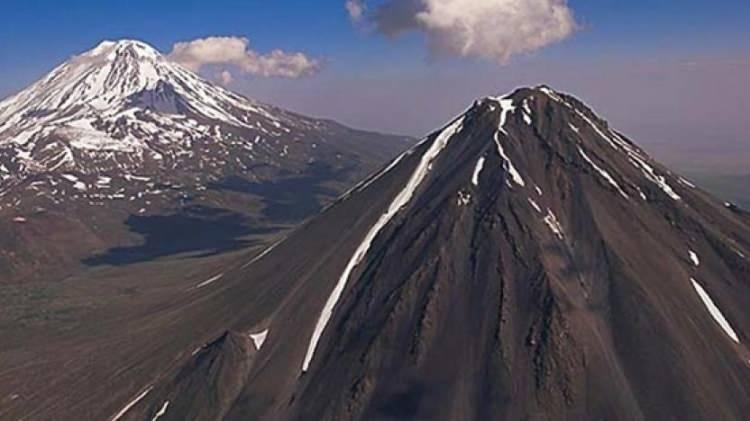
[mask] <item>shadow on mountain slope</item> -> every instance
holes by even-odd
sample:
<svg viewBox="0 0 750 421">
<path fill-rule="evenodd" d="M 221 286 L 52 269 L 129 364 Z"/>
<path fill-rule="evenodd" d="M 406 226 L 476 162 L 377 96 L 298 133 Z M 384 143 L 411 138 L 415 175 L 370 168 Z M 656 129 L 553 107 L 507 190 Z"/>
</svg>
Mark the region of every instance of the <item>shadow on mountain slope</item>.
<svg viewBox="0 0 750 421">
<path fill-rule="evenodd" d="M 302 174 L 287 178 L 259 183 L 251 182 L 239 177 L 229 177 L 207 187 L 212 189 L 235 192 L 260 196 L 265 206 L 262 214 L 273 223 L 295 223 L 320 212 L 325 205 L 321 199 L 326 198 L 333 199 L 341 193 L 332 187 L 325 187 L 324 183 L 346 180 L 347 175 L 355 169 L 351 167 L 336 169 L 325 163 L 314 162 L 309 164 L 306 171 Z"/>
<path fill-rule="evenodd" d="M 278 231 L 277 224 L 298 223 L 306 218 L 319 212 L 325 205 L 325 198 L 336 198 L 340 192 L 336 188 L 324 186 L 326 182 L 343 181 L 353 168 L 335 169 L 324 163 L 310 163 L 305 173 L 273 181 L 254 183 L 239 177 L 230 177 L 210 185 L 211 189 L 259 196 L 264 205 L 262 216 L 264 221 L 259 223 L 256 219 L 235 211 L 213 207 L 194 205 L 186 208 L 177 213 L 166 215 L 132 215 L 124 222 L 129 230 L 144 237 L 144 242 L 139 245 L 113 248 L 102 254 L 85 259 L 83 263 L 90 266 L 105 265 L 124 265 L 146 261 L 165 256 L 191 252 L 202 252 L 206 254 L 222 253 L 257 244 L 246 236 L 272 233 Z"/>
<path fill-rule="evenodd" d="M 103 265 L 123 265 L 135 263 L 175 254 L 190 252 L 202 252 L 206 255 L 224 252 L 255 245 L 255 241 L 242 238 L 249 235 L 275 232 L 276 228 L 268 226 L 258 227 L 251 219 L 243 214 L 222 209 L 202 206 L 191 206 L 178 213 L 167 215 L 132 215 L 125 222 L 132 232 L 144 235 L 144 244 L 110 249 L 106 253 L 85 259 L 83 263 L 90 266 Z"/>
</svg>

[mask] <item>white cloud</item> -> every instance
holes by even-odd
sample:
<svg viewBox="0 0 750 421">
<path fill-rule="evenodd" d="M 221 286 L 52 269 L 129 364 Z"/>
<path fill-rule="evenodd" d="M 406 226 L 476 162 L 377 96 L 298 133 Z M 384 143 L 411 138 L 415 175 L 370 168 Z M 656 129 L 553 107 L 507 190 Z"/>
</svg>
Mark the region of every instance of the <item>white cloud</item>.
<svg viewBox="0 0 750 421">
<path fill-rule="evenodd" d="M 365 6 L 362 0 L 348 0 L 345 4 L 346 9 L 351 19 L 355 22 L 359 22 L 363 17 L 365 13 Z"/>
<path fill-rule="evenodd" d="M 167 57 L 193 71 L 200 71 L 202 67 L 209 65 L 221 66 L 222 70 L 218 75 L 221 82 L 227 84 L 233 80 L 231 71 L 238 71 L 243 74 L 262 77 L 298 78 L 314 74 L 320 70 L 320 62 L 300 52 L 290 53 L 280 50 L 274 50 L 267 54 L 261 54 L 249 48 L 249 39 L 242 37 L 209 37 L 186 42 L 176 43 Z"/>
<path fill-rule="evenodd" d="M 218 79 L 221 83 L 222 85 L 226 86 L 232 83 L 234 79 L 231 73 L 227 70 L 222 70 L 218 75 Z"/>
<path fill-rule="evenodd" d="M 418 31 L 424 33 L 434 53 L 486 59 L 505 64 L 514 55 L 534 52 L 551 44 L 564 40 L 576 31 L 577 25 L 572 11 L 565 0 L 386 0 L 369 12 L 367 17 L 379 31 L 389 36 L 395 36 L 407 31 Z M 366 11 L 362 2 L 362 13 Z"/>
</svg>

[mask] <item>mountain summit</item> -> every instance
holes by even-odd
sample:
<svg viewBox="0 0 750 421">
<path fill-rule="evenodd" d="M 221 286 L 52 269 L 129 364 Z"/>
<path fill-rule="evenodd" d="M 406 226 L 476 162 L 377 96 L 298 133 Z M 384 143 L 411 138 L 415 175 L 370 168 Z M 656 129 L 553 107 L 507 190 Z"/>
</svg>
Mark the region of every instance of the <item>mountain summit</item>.
<svg viewBox="0 0 750 421">
<path fill-rule="evenodd" d="M 34 364 L 65 367 L 51 382 L 38 375 L 33 386 L 19 371 L 0 379 L 9 394 L 16 383 L 37 392 L 33 401 L 13 403 L 7 415 L 16 419 L 30 413 L 74 420 L 84 415 L 122 419 L 221 419 L 298 420 L 309 419 L 422 420 L 547 419 L 563 420 L 744 419 L 750 406 L 750 351 L 747 346 L 750 323 L 750 214 L 719 202 L 658 163 L 575 98 L 544 87 L 520 89 L 506 96 L 485 98 L 348 193 L 322 213 L 259 256 L 249 255 L 187 292 L 183 300 L 130 320 L 131 324 L 86 343 L 87 355 L 80 356 L 80 344 L 55 346 L 56 354 Z M 91 389 L 69 388 L 85 375 Z"/>
<path fill-rule="evenodd" d="M 156 88 L 158 83 L 192 82 L 199 83 L 192 75 L 182 72 L 179 66 L 169 62 L 157 51 L 146 44 L 136 41 L 105 41 L 93 49 L 75 57 L 55 69 L 46 77 L 3 104 L 1 108 L 3 120 L 2 132 L 9 130 L 21 122 L 23 116 L 33 118 L 24 125 L 31 126 L 40 122 L 53 121 L 63 114 L 74 112 L 79 108 L 105 111 L 125 106 L 129 96 L 144 90 Z M 34 115 L 33 111 L 42 114 L 46 111 L 54 111 L 58 115 Z"/>
<path fill-rule="evenodd" d="M 0 104 L 0 138 L 33 150 L 35 140 L 41 136 L 57 133 L 74 139 L 73 148 L 118 152 L 150 148 L 143 135 L 152 134 L 160 128 L 159 123 L 174 123 L 177 130 L 172 136 L 191 130 L 185 119 L 190 118 L 249 128 L 266 123 L 270 127 L 280 124 L 267 109 L 216 86 L 204 80 L 175 63 L 171 62 L 150 46 L 141 42 L 128 40 L 117 42 L 107 41 L 61 65 L 40 81 L 13 97 Z M 154 118 L 153 114 L 164 114 L 168 120 L 164 121 Z M 178 122 L 168 118 L 179 114 Z M 133 115 L 140 111 L 144 116 Z M 167 139 L 175 141 L 178 137 Z"/>
<path fill-rule="evenodd" d="M 160 172 L 163 183 L 174 171 L 191 173 L 201 179 L 195 185 L 206 184 L 212 175 L 219 178 L 227 173 L 247 171 L 259 162 L 288 171 L 298 170 L 324 153 L 344 153 L 349 151 L 331 151 L 329 136 L 342 134 L 343 128 L 325 121 L 306 118 L 244 98 L 209 82 L 169 60 L 147 44 L 138 41 L 127 40 L 117 42 L 105 41 L 90 51 L 74 57 L 22 92 L 0 103 L 0 158 L 4 191 L 8 185 L 21 183 L 30 175 L 66 171 L 71 172 L 70 180 L 81 175 L 123 178 L 130 173 L 150 176 Z M 79 184 L 79 191 L 98 190 L 105 201 L 109 196 L 95 177 Z M 137 183 L 142 177 L 129 180 Z"/>
</svg>

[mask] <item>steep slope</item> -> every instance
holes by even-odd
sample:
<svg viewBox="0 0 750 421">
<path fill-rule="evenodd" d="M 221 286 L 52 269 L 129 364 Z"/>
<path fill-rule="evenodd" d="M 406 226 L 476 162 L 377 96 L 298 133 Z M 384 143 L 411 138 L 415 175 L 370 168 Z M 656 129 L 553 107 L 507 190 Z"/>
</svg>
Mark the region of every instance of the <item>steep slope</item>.
<svg viewBox="0 0 750 421">
<path fill-rule="evenodd" d="M 43 245 L 39 231 L 63 231 L 67 237 L 81 237 L 81 252 L 137 241 L 112 228 L 132 216 L 173 214 L 184 208 L 198 206 L 232 211 L 257 223 L 298 223 L 408 146 L 408 139 L 353 130 L 329 121 L 305 117 L 244 98 L 215 85 L 172 62 L 143 42 L 129 41 L 107 42 L 60 65 L 43 79 L 0 104 L 0 229 L 16 240 L 4 248 L 27 258 L 29 266 L 62 254 Z M 13 267 L 21 259 L 0 255 L 5 261 L 0 267 Z"/>
<path fill-rule="evenodd" d="M 750 214 L 723 204 L 660 165 L 575 98 L 541 87 L 520 90 L 501 98 L 485 98 L 271 248 L 230 265 L 214 280 L 151 312 L 134 315 L 114 333 L 103 326 L 86 340 L 50 339 L 54 352 L 37 351 L 33 364 L 0 366 L 0 389 L 0 396 L 20 395 L 0 415 L 11 417 L 74 419 L 84 416 L 125 420 L 218 419 L 301 420 L 305 419 L 450 420 L 456 419 L 545 420 L 744 419 L 750 406 L 750 352 L 747 348 L 750 298 Z M 64 366 L 51 384 L 45 367 Z M 201 362 L 201 351 L 217 362 L 214 371 Z M 27 349 L 7 353 L 16 362 Z M 187 415 L 190 406 L 201 407 L 201 414 Z"/>
</svg>

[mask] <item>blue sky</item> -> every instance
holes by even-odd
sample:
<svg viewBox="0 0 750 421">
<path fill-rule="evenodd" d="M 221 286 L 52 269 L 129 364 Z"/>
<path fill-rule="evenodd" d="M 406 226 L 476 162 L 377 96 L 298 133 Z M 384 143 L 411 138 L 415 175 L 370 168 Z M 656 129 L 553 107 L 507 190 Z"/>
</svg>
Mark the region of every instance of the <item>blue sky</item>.
<svg viewBox="0 0 750 421">
<path fill-rule="evenodd" d="M 248 37 L 259 50 L 278 48 L 300 50 L 355 66 L 377 61 L 377 55 L 386 47 L 405 58 L 412 57 L 421 62 L 425 55 L 418 52 L 419 42 L 390 43 L 373 36 L 364 36 L 350 24 L 343 6 L 344 0 L 284 0 L 272 1 L 244 0 L 185 1 L 167 0 L 157 1 L 41 0 L 33 1 L 5 0 L 0 15 L 0 66 L 5 74 L 39 73 L 74 53 L 84 50 L 103 39 L 133 38 L 142 39 L 163 50 L 168 50 L 174 42 L 212 35 L 239 35 Z M 578 0 L 569 2 L 583 28 L 574 38 L 554 50 L 558 53 L 581 55 L 602 54 L 688 54 L 719 50 L 746 49 L 750 33 L 750 2 L 739 0 L 708 1 L 704 0 L 606 0 L 588 1 Z M 3 82 L 2 91 L 7 91 L 12 82 Z"/>
<path fill-rule="evenodd" d="M 519 83 L 549 82 L 559 89 L 574 92 L 593 104 L 611 119 L 653 144 L 681 141 L 701 145 L 694 119 L 702 117 L 684 103 L 697 95 L 710 95 L 711 106 L 732 108 L 731 121 L 710 132 L 720 133 L 719 143 L 747 143 L 740 111 L 746 114 L 750 67 L 750 2 L 737 0 L 712 1 L 700 0 L 569 0 L 580 28 L 571 38 L 531 54 L 515 56 L 506 67 L 490 61 L 462 58 L 431 58 L 422 35 L 415 33 L 393 40 L 353 25 L 344 8 L 344 0 L 229 0 L 193 1 L 5 0 L 0 8 L 0 98 L 24 88 L 70 56 L 88 49 L 104 39 L 133 38 L 143 40 L 166 52 L 177 42 L 218 35 L 248 37 L 253 48 L 263 53 L 275 48 L 301 52 L 324 61 L 322 72 L 300 80 L 251 78 L 238 78 L 230 87 L 242 93 L 305 113 L 335 118 L 359 127 L 418 135 L 436 126 L 477 96 L 504 92 Z M 640 97 L 649 102 L 653 113 L 669 114 L 652 120 L 632 110 Z M 706 87 L 716 83 L 715 93 Z"/>
</svg>

